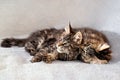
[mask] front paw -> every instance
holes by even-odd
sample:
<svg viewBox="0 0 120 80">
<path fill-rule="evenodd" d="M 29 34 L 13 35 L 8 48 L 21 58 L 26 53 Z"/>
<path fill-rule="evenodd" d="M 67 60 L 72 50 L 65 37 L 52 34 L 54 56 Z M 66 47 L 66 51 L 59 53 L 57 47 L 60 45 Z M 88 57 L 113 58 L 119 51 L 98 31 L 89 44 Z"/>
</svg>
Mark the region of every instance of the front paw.
<svg viewBox="0 0 120 80">
<path fill-rule="evenodd" d="M 39 62 L 43 59 L 39 57 L 34 57 L 29 61 L 33 63 L 35 62 Z"/>
<path fill-rule="evenodd" d="M 97 61 L 92 61 L 89 63 L 94 64 L 107 64 L 109 62 L 106 60 L 95 60 Z"/>
<path fill-rule="evenodd" d="M 43 61 L 46 63 L 52 63 L 53 59 L 52 59 L 51 55 L 44 55 L 43 57 Z"/>
<path fill-rule="evenodd" d="M 33 64 L 34 62 L 38 62 L 42 61 L 42 55 L 39 53 L 38 53 L 30 60 Z"/>
</svg>

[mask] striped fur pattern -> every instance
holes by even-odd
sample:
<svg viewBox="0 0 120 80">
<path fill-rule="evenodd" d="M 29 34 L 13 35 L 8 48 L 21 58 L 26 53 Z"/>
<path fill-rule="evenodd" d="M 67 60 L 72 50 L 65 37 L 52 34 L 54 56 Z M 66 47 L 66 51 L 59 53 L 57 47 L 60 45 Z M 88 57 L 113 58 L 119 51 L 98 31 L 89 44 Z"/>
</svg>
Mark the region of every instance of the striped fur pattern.
<svg viewBox="0 0 120 80">
<path fill-rule="evenodd" d="M 33 57 L 31 60 L 31 62 L 38 62 L 43 61 L 47 63 L 50 63 L 55 60 L 69 61 L 74 60 L 79 60 L 88 63 L 92 63 L 103 64 L 108 63 L 108 62 L 111 58 L 110 52 L 110 48 L 109 43 L 106 37 L 101 33 L 95 30 L 86 28 L 74 29 L 72 29 L 70 25 L 65 28 L 65 32 L 63 29 L 58 30 L 53 28 L 51 29 L 46 29 L 37 31 L 31 34 L 28 38 L 24 39 L 7 38 L 2 41 L 1 46 L 4 47 L 9 47 L 14 46 L 25 47 L 25 50 Z"/>
<path fill-rule="evenodd" d="M 24 39 L 20 39 L 10 38 L 3 39 L 2 43 L 1 44 L 2 47 L 10 47 L 14 46 L 25 47 L 25 50 L 32 56 L 34 57 L 32 59 L 31 62 L 38 62 L 43 60 L 44 61 L 48 63 L 51 63 L 52 61 L 57 59 L 57 55 L 56 46 L 55 44 L 58 39 L 59 39 L 61 34 L 62 34 L 63 30 L 61 29 L 62 30 L 58 30 L 53 28 L 51 29 L 46 29 L 37 31 L 31 34 L 28 38 Z"/>
<path fill-rule="evenodd" d="M 79 51 L 77 55 L 79 56 L 76 58 L 84 62 L 89 63 L 105 64 L 108 63 L 111 58 L 111 54 L 110 47 L 109 43 L 105 35 L 98 31 L 92 29 L 86 28 L 82 28 L 75 30 L 74 31 L 71 27 L 71 25 L 70 25 L 66 27 L 65 30 L 62 35 L 61 38 L 56 45 L 57 47 L 57 51 L 60 53 L 67 53 L 67 56 L 69 53 L 69 56 L 73 54 L 75 54 L 74 56 L 77 54 L 75 53 L 71 53 L 71 51 L 70 50 L 74 48 L 81 49 L 83 50 L 81 51 Z"/>
</svg>

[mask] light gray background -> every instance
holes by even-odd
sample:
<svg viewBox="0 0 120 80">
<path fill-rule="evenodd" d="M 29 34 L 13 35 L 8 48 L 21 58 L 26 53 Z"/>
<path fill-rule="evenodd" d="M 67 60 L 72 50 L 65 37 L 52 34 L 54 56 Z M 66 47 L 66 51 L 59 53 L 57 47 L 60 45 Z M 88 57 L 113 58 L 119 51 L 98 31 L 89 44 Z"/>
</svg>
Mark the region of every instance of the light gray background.
<svg viewBox="0 0 120 80">
<path fill-rule="evenodd" d="M 120 33 L 119 31 L 120 21 L 120 0 L 0 0 L 0 37 L 6 37 L 20 35 L 29 34 L 34 31 L 38 29 L 41 29 L 49 27 L 56 27 L 63 28 L 69 21 L 71 22 L 73 27 L 78 27 L 87 26 L 95 28 L 102 30 L 105 30 L 112 31 Z"/>
</svg>

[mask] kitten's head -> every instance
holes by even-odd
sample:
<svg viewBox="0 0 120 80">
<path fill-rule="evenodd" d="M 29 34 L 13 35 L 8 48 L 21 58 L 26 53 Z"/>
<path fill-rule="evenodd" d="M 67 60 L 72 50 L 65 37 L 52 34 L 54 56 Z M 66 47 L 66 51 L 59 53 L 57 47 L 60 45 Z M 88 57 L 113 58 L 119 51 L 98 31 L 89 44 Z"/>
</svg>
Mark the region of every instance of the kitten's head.
<svg viewBox="0 0 120 80">
<path fill-rule="evenodd" d="M 80 42 L 81 40 L 79 39 L 82 39 L 77 37 L 81 37 L 81 33 L 79 36 L 79 33 L 76 33 L 76 35 L 72 28 L 70 24 L 69 25 L 65 27 L 65 30 L 61 36 L 60 40 L 58 41 L 56 45 L 57 49 L 58 52 L 61 53 L 67 53 L 68 54 L 73 51 L 73 50 L 77 45 L 75 47 L 74 43 L 75 45 L 77 40 L 80 44 Z"/>
</svg>

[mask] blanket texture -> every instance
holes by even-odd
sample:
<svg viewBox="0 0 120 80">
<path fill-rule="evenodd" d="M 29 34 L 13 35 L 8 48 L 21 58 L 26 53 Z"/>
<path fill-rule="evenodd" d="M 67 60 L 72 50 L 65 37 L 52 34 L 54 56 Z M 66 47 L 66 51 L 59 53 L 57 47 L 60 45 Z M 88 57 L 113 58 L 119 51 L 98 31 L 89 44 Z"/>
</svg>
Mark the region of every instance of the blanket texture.
<svg viewBox="0 0 120 80">
<path fill-rule="evenodd" d="M 119 80 L 120 78 L 120 52 L 119 48 L 120 46 L 118 41 L 120 40 L 120 35 L 117 34 L 112 32 L 104 31 L 102 32 L 105 33 L 109 39 L 112 46 L 113 53 L 112 54 L 113 58 L 112 59 L 109 63 L 110 64 L 101 64 L 103 65 L 97 64 L 89 64 L 83 63 L 79 61 L 55 61 L 51 64 L 47 64 L 43 62 L 31 63 L 30 62 L 31 57 L 24 49 L 24 48 L 13 47 L 11 48 L 0 48 L 0 80 L 36 80 Z"/>
</svg>

